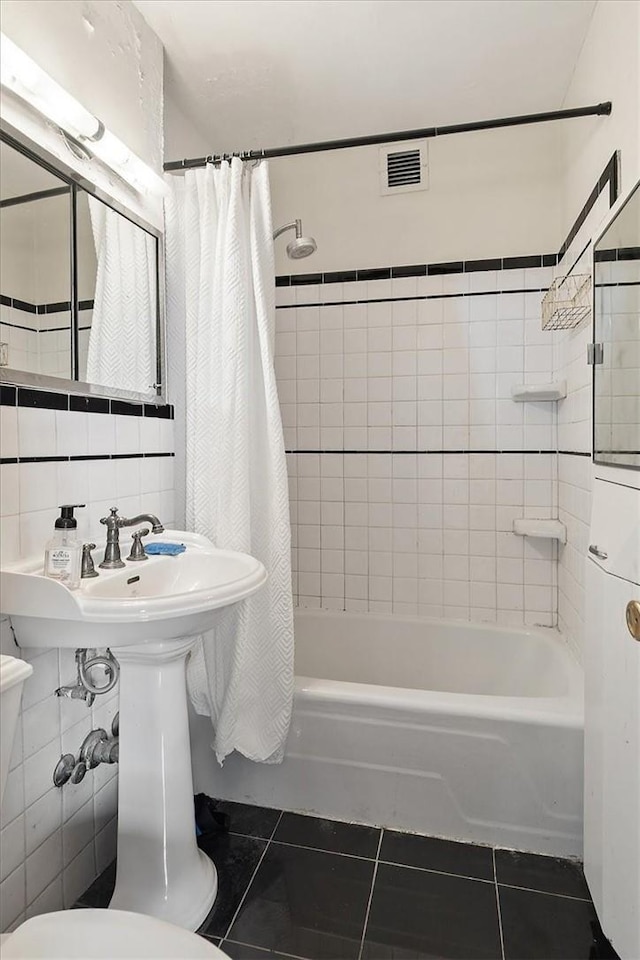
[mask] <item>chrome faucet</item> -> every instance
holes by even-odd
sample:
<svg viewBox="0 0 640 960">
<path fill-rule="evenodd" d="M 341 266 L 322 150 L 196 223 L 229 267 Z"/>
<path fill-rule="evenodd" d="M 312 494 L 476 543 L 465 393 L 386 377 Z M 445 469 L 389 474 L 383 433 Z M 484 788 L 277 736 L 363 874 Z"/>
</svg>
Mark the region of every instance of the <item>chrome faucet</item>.
<svg viewBox="0 0 640 960">
<path fill-rule="evenodd" d="M 118 516 L 118 507 L 111 507 L 109 517 L 101 518 L 100 522 L 107 527 L 107 539 L 104 557 L 103 561 L 99 564 L 100 568 L 112 569 L 124 567 L 125 563 L 121 558 L 119 539 L 120 528 L 133 526 L 143 522 L 150 523 L 154 535 L 164 532 L 164 527 L 156 516 L 149 514 L 141 514 L 131 518 L 125 518 Z"/>
</svg>

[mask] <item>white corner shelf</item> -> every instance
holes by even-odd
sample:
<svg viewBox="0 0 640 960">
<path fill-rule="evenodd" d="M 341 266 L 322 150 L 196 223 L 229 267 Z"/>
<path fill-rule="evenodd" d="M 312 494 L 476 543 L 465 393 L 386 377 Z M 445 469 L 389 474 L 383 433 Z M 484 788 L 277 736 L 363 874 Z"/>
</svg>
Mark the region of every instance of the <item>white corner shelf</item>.
<svg viewBox="0 0 640 960">
<path fill-rule="evenodd" d="M 513 520 L 513 533 L 520 536 L 549 539 L 557 539 L 560 543 L 565 544 L 567 539 L 566 525 L 559 520 L 549 519 L 522 518 Z"/>
<path fill-rule="evenodd" d="M 557 382 L 530 384 L 518 384 L 511 387 L 511 395 L 513 400 L 518 402 L 535 401 L 556 401 L 565 398 L 567 394 L 567 389 L 566 380 L 556 381 Z"/>
</svg>

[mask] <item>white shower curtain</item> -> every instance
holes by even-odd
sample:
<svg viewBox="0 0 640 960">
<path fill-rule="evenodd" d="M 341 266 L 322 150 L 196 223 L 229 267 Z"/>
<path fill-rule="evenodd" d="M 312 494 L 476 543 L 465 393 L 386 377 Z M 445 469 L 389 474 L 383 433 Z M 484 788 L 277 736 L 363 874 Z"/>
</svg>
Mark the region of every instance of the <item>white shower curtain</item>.
<svg viewBox="0 0 640 960">
<path fill-rule="evenodd" d="M 87 194 L 97 261 L 97 268 L 92 321 L 88 344 L 87 373 L 88 382 L 155 395 L 156 367 L 156 259 L 154 238 L 102 202 Z"/>
<path fill-rule="evenodd" d="M 293 616 L 291 586 L 288 486 L 283 438 L 273 362 L 275 303 L 273 249 L 268 170 L 266 162 L 253 169 L 237 159 L 185 173 L 184 178 L 168 177 L 172 190 L 167 202 L 167 272 L 169 388 L 176 407 L 178 436 L 183 428 L 186 450 L 184 488 L 186 528 L 207 536 L 219 547 L 250 553 L 264 563 L 270 579 L 255 595 L 228 610 L 212 632 L 204 637 L 192 654 L 187 674 L 191 698 L 198 713 L 212 717 L 215 752 L 220 763 L 234 750 L 255 761 L 278 762 L 282 759 L 291 713 L 293 690 Z M 179 365 L 184 364 L 183 383 Z"/>
</svg>

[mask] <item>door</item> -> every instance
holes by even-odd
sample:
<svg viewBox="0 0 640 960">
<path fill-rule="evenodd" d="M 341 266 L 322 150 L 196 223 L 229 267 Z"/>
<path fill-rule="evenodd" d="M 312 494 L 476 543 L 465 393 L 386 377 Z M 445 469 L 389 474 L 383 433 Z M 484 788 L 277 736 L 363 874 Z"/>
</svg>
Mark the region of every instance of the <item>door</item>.
<svg viewBox="0 0 640 960">
<path fill-rule="evenodd" d="M 633 638 L 626 624 L 625 610 L 630 599 L 640 601 L 640 586 L 607 571 L 596 561 L 588 559 L 586 576 L 587 618 L 585 661 L 585 872 L 603 930 L 623 960 L 638 960 L 640 953 L 640 643 Z M 597 547 L 606 553 L 606 537 Z"/>
</svg>

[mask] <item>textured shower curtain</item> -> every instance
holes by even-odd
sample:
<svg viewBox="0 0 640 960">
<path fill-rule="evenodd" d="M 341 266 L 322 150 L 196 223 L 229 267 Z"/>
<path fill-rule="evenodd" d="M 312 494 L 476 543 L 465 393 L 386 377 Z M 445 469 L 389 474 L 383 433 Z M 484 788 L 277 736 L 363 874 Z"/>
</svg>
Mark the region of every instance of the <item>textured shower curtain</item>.
<svg viewBox="0 0 640 960">
<path fill-rule="evenodd" d="M 156 366 L 156 264 L 155 241 L 150 235 L 94 197 L 87 195 L 97 262 L 93 314 L 88 346 L 87 381 L 155 396 Z"/>
<path fill-rule="evenodd" d="M 266 162 L 253 169 L 236 160 L 187 172 L 183 178 L 168 177 L 172 190 L 167 202 L 167 273 L 169 388 L 176 407 L 178 435 L 183 428 L 185 444 L 184 497 L 187 528 L 210 538 L 219 547 L 249 553 L 262 561 L 270 578 L 255 595 L 225 611 L 214 629 L 200 640 L 191 656 L 188 671 L 190 696 L 197 712 L 211 717 L 214 730 L 214 750 L 220 763 L 234 750 L 255 761 L 278 762 L 282 759 L 291 713 L 293 690 L 293 618 L 291 585 L 288 487 L 284 446 L 273 361 L 275 310 L 274 268 L 268 168 Z"/>
</svg>

